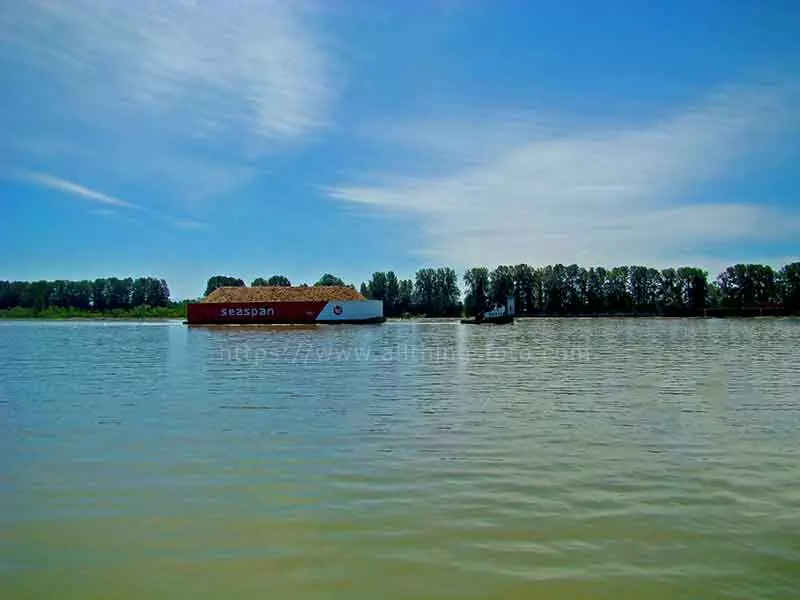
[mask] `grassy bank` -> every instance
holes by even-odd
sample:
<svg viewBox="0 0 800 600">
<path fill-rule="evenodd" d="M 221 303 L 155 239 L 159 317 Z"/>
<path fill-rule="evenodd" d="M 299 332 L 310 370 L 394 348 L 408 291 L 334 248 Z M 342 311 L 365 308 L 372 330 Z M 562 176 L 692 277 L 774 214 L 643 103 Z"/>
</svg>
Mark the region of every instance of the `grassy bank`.
<svg viewBox="0 0 800 600">
<path fill-rule="evenodd" d="M 170 319 L 185 318 L 186 312 L 186 304 L 180 303 L 164 307 L 155 307 L 143 306 L 127 309 L 117 309 L 102 311 L 85 310 L 72 308 L 50 308 L 41 310 L 18 307 L 0 310 L 0 319 Z"/>
</svg>

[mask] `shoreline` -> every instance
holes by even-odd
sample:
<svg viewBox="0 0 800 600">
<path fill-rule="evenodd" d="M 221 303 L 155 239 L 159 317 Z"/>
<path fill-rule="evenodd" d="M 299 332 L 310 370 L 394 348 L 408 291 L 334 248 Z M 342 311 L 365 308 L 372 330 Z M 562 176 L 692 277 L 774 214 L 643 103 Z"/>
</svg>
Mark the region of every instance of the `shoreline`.
<svg viewBox="0 0 800 600">
<path fill-rule="evenodd" d="M 42 312 L 6 310 L 0 310 L 0 321 L 31 320 L 64 321 L 99 320 L 145 320 L 152 321 L 185 319 L 185 311 L 172 311 L 168 309 L 154 311 L 148 314 L 148 311 L 139 312 L 135 311 L 93 313 L 89 312 L 83 313 L 66 311 L 62 312 Z"/>
<path fill-rule="evenodd" d="M 563 314 L 551 313 L 516 315 L 514 320 L 559 319 L 720 319 L 741 318 L 745 319 L 758 318 L 799 318 L 800 314 L 768 309 L 754 308 L 749 309 L 731 308 L 718 308 L 701 311 L 688 311 L 684 313 L 621 313 Z M 116 314 L 112 313 L 88 314 L 9 314 L 10 311 L 0 311 L 0 321 L 164 321 L 186 321 L 186 314 L 145 315 L 132 313 Z M 431 317 L 421 316 L 405 317 L 394 316 L 385 318 L 385 322 L 445 322 L 458 321 L 464 317 L 459 316 L 449 317 Z M 268 327 L 274 323 L 263 323 Z"/>
<path fill-rule="evenodd" d="M 73 322 L 90 321 L 146 321 L 150 322 L 167 321 L 185 321 L 184 317 L 147 317 L 125 316 L 115 317 L 103 316 L 71 317 L 28 316 L 20 317 L 6 317 L 0 316 L 0 322 L 33 321 L 69 321 Z"/>
</svg>

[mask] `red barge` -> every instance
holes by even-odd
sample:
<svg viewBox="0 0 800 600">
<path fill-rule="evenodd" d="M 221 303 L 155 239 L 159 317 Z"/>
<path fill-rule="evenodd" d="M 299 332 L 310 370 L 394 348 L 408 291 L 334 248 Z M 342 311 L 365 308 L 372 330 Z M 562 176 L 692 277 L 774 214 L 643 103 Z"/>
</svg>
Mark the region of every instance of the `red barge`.
<svg viewBox="0 0 800 600">
<path fill-rule="evenodd" d="M 187 325 L 257 324 L 359 324 L 380 323 L 384 321 L 382 301 L 366 299 L 354 289 L 341 286 L 290 287 L 276 286 L 258 287 L 220 287 L 201 301 L 187 305 Z"/>
</svg>

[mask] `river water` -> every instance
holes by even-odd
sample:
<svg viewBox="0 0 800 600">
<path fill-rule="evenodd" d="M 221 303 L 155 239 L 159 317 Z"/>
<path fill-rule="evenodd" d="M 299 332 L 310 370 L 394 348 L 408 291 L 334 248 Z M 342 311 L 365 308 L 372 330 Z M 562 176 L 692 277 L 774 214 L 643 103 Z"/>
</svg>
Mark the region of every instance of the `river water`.
<svg viewBox="0 0 800 600">
<path fill-rule="evenodd" d="M 4 598 L 194 598 L 494 598 L 513 599 L 792 598 L 800 591 L 800 320 L 540 319 L 502 327 L 463 326 L 455 322 L 391 322 L 377 326 L 324 326 L 316 328 L 189 328 L 177 322 L 0 322 L 0 594 Z"/>
</svg>

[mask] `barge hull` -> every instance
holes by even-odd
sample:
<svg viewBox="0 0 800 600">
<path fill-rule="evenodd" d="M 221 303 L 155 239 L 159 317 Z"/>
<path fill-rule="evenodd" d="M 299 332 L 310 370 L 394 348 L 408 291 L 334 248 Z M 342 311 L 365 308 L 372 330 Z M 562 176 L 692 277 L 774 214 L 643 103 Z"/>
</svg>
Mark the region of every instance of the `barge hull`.
<svg viewBox="0 0 800 600">
<path fill-rule="evenodd" d="M 384 322 L 382 301 L 360 300 L 349 301 L 309 301 L 287 302 L 250 302 L 222 303 L 206 302 L 192 303 L 187 306 L 187 324 L 217 325 L 232 324 L 364 324 Z"/>
</svg>

